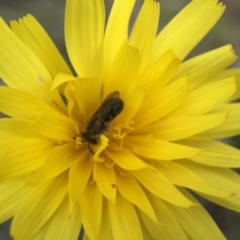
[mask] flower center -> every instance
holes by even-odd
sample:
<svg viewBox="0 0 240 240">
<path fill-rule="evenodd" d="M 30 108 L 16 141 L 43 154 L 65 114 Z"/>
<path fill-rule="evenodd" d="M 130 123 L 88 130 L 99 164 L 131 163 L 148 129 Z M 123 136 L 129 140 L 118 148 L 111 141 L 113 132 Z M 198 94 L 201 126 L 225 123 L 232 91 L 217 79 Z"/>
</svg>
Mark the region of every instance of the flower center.
<svg viewBox="0 0 240 240">
<path fill-rule="evenodd" d="M 83 131 L 79 131 L 79 127 L 75 126 L 77 137 L 75 135 L 73 138 L 76 142 L 76 148 L 78 148 L 84 143 L 86 143 L 88 148 L 94 157 L 95 154 L 99 155 L 108 145 L 109 139 L 111 142 L 110 147 L 115 150 L 121 149 L 123 144 L 123 139 L 126 134 L 122 132 L 123 125 L 119 125 L 112 127 L 114 128 L 109 127 L 109 126 L 119 114 L 123 111 L 124 107 L 124 102 L 119 97 L 120 93 L 118 91 L 114 91 L 107 96 L 100 106 L 88 121 L 87 121 L 85 129 Z"/>
</svg>

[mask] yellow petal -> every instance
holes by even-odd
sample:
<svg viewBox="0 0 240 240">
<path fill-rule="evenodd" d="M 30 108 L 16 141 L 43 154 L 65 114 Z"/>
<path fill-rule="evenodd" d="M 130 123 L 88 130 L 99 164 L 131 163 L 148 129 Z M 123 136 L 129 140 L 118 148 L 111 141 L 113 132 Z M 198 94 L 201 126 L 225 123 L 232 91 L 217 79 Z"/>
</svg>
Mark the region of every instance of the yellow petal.
<svg viewBox="0 0 240 240">
<path fill-rule="evenodd" d="M 148 137 L 133 136 L 133 137 L 130 136 L 126 138 L 126 144 L 131 151 L 136 154 L 144 157 L 151 158 L 158 160 L 169 160 L 186 158 L 192 156 L 194 156 L 200 153 L 200 149 L 193 148 L 178 144 L 169 142 Z"/>
<path fill-rule="evenodd" d="M 173 49 L 176 54 L 180 59 L 184 59 L 188 54 L 202 39 L 215 24 L 221 16 L 224 10 L 223 4 L 218 4 L 216 0 L 195 0 L 188 4 L 179 14 L 174 17 L 171 21 L 159 34 L 156 39 L 153 51 L 153 60 L 158 58 L 161 54 L 165 52 L 169 49 Z"/>
<path fill-rule="evenodd" d="M 139 109 L 141 105 L 145 95 L 145 93 L 144 89 L 140 86 L 139 82 L 135 79 L 129 83 L 128 88 L 123 92 L 121 92 L 120 98 L 123 100 L 124 104 L 124 109 L 114 122 L 114 124 L 121 124 L 131 122 L 132 119 Z"/>
<path fill-rule="evenodd" d="M 209 82 L 215 82 L 220 80 L 221 79 L 230 78 L 228 77 L 235 76 L 236 80 L 237 90 L 231 97 L 229 100 L 229 102 L 234 101 L 240 98 L 240 69 L 238 68 L 232 68 L 230 69 L 226 69 L 221 72 L 210 79 L 209 78 Z"/>
<path fill-rule="evenodd" d="M 64 94 L 67 100 L 68 104 L 67 103 L 68 113 L 69 117 L 75 120 L 75 121 L 80 123 L 80 125 L 82 125 L 86 124 L 86 121 L 77 103 L 77 101 L 75 95 L 75 90 L 72 84 L 70 83 L 68 84 L 67 84 L 64 90 Z"/>
<path fill-rule="evenodd" d="M 105 33 L 103 49 L 104 65 L 104 72 L 109 72 L 115 58 L 119 50 L 123 43 L 128 37 L 128 29 L 130 16 L 135 2 L 135 0 L 115 0 L 109 16 L 107 24 Z"/>
<path fill-rule="evenodd" d="M 234 101 L 240 99 L 240 69 L 238 69 L 235 71 L 234 71 L 235 69 L 233 69 L 233 72 L 230 72 L 229 70 L 228 74 L 230 74 L 235 75 L 236 79 L 237 90 L 232 96 L 229 100 L 230 101 Z"/>
<path fill-rule="evenodd" d="M 17 142 L 19 139 L 26 138 L 32 138 L 39 137 L 39 135 L 32 131 L 31 130 L 29 126 L 32 122 L 27 120 L 12 118 L 1 118 L 0 121 L 0 127 L 1 137 L 0 142 L 3 141 L 11 140 L 15 139 Z"/>
<path fill-rule="evenodd" d="M 178 191 L 176 187 L 163 175 L 159 172 L 155 172 L 151 170 L 145 169 L 141 170 L 131 172 L 136 178 L 144 187 L 157 196 L 162 199 L 175 205 L 187 208 L 194 205 L 194 204 Z"/>
<path fill-rule="evenodd" d="M 52 102 L 62 113 L 67 114 L 67 108 L 65 100 L 57 89 L 55 89 L 51 91 L 52 101 Z"/>
<path fill-rule="evenodd" d="M 231 196 L 227 198 L 221 198 L 204 194 L 199 192 L 197 193 L 201 195 L 205 198 L 218 204 L 227 208 L 240 212 L 240 175 L 233 171 L 233 170 L 214 167 L 210 168 L 207 166 L 205 166 L 188 161 L 188 162 L 184 161 L 180 161 L 184 164 L 188 164 L 186 166 L 189 168 L 204 179 L 210 183 L 217 186 L 218 188 L 222 189 L 231 193 Z"/>
<path fill-rule="evenodd" d="M 74 81 L 77 78 L 73 76 L 68 74 L 62 73 L 58 73 L 55 77 L 53 83 L 52 82 L 52 86 L 51 90 L 53 90 L 57 88 L 63 84 L 65 83 Z"/>
<path fill-rule="evenodd" d="M 11 27 L 16 35 L 28 46 L 41 61 L 44 65 L 50 74 L 53 79 L 59 72 L 62 72 L 72 74 L 64 59 L 61 55 L 56 46 L 42 26 L 40 24 L 32 15 L 28 14 L 27 16 L 19 20 L 19 22 L 15 21 L 11 21 Z"/>
<path fill-rule="evenodd" d="M 91 239 L 97 239 L 100 227 L 101 222 L 102 210 L 102 195 L 97 186 L 98 185 L 91 183 L 93 184 L 88 184 L 82 194 L 80 199 L 79 200 L 81 215 L 83 226 L 87 236 Z"/>
<path fill-rule="evenodd" d="M 104 197 L 103 201 L 102 214 L 101 224 L 99 234 L 97 240 L 115 240 L 113 236 L 113 232 L 112 232 L 110 220 L 108 208 L 108 204 L 106 199 Z"/>
<path fill-rule="evenodd" d="M 190 89 L 195 88 L 209 80 L 213 77 L 215 77 L 217 73 L 223 70 L 232 64 L 236 60 L 236 56 L 233 50 L 231 45 L 228 45 L 221 47 L 203 54 L 199 55 L 196 57 L 192 58 L 181 64 L 178 72 L 175 77 L 176 79 L 187 76 L 188 82 Z M 234 74 L 225 77 L 225 78 L 233 76 Z"/>
<path fill-rule="evenodd" d="M 133 80 L 136 77 L 139 65 L 139 50 L 130 45 L 127 40 L 125 41 L 124 41 L 119 51 L 118 52 L 116 57 L 110 70 L 106 73 L 105 72 L 104 81 L 104 95 L 107 95 L 112 92 L 118 90 L 125 91 L 129 86 Z"/>
<path fill-rule="evenodd" d="M 40 115 L 43 110 L 45 110 L 58 111 L 52 105 L 48 104 L 45 102 L 26 92 L 25 92 L 15 89 L 7 87 L 2 87 L 1 85 L 0 89 L 0 93 L 1 97 L 0 102 L 0 111 L 9 116 L 15 118 L 20 118 L 34 120 Z"/>
<path fill-rule="evenodd" d="M 82 223 L 81 223 L 79 206 L 77 205 L 76 205 L 69 207 L 69 202 L 67 197 L 65 197 L 65 198 L 51 218 L 35 236 L 34 240 L 50 239 L 59 240 L 63 239 L 66 240 L 77 240 L 80 232 Z M 58 229 L 57 231 L 55 230 Z"/>
<path fill-rule="evenodd" d="M 146 227 L 144 223 L 141 224 L 142 227 L 143 239 L 150 240 L 155 238 L 149 233 L 152 231 L 149 232 Z M 159 233 L 158 236 L 159 238 Z M 142 214 L 144 214 L 143 212 Z M 164 240 L 164 238 L 162 239 Z M 140 217 L 140 214 L 139 215 Z"/>
<path fill-rule="evenodd" d="M 70 198 L 73 203 L 77 202 L 81 195 L 89 180 L 93 170 L 93 163 L 90 161 L 88 149 L 82 149 L 79 153 L 79 159 L 72 164 L 70 169 L 69 172 L 69 194 Z"/>
<path fill-rule="evenodd" d="M 6 221 L 14 215 L 16 211 L 24 200 L 27 197 L 31 190 L 30 188 L 26 186 L 25 181 L 24 179 L 19 179 L 15 178 L 15 179 L 8 180 L 3 182 L 1 182 L 0 187 L 1 196 L 0 201 L 0 206 L 1 210 L 0 217 L 0 222 L 2 223 Z"/>
<path fill-rule="evenodd" d="M 66 112 L 66 106 L 63 100 L 58 91 L 54 91 L 51 93 L 52 97 L 52 100 L 50 104 L 37 98 L 37 97 L 27 92 L 26 92 L 16 89 L 8 87 L 0 87 L 0 92 L 2 96 L 0 103 L 0 110 L 7 115 L 13 117 L 21 118 L 34 119 L 39 116 L 41 112 L 45 109 L 51 110 L 55 112 L 59 110 L 63 112 Z"/>
<path fill-rule="evenodd" d="M 175 239 L 187 240 L 189 239 L 184 231 L 181 226 L 181 222 L 179 223 L 176 218 L 174 214 L 172 214 L 165 204 L 166 203 L 154 195 L 150 193 L 147 193 L 147 195 L 150 201 L 157 216 L 159 222 L 163 223 L 166 229 L 166 231 L 168 235 L 163 238 L 164 239 L 168 239 L 168 237 Z"/>
<path fill-rule="evenodd" d="M 145 87 L 143 88 L 147 90 L 152 89 L 148 92 L 152 92 L 151 93 L 149 97 L 153 96 L 152 91 L 156 92 L 160 91 L 160 89 L 168 84 L 168 83 L 176 73 L 179 67 L 181 62 L 180 61 L 176 56 L 174 52 L 171 49 L 165 52 L 160 58 L 148 66 L 145 70 L 139 77 L 139 82 Z"/>
<path fill-rule="evenodd" d="M 0 19 L 0 27 L 1 31 L 0 40 L 0 48 L 1 62 L 0 75 L 2 79 L 8 86 L 30 93 L 47 102 L 51 102 L 51 97 L 49 89 L 52 79 L 50 75 L 45 67 L 42 63 L 36 56 L 10 29 L 2 19 Z"/>
<path fill-rule="evenodd" d="M 64 141 L 73 141 L 77 133 L 76 129 L 80 129 L 78 123 L 73 121 L 72 119 L 65 116 L 59 113 L 54 112 L 50 111 L 44 111 L 36 121 L 31 124 L 31 129 L 36 132 L 43 136 L 54 139 Z"/>
<path fill-rule="evenodd" d="M 119 194 L 118 193 L 117 198 L 116 205 L 114 205 L 110 202 L 108 202 L 110 219 L 114 238 L 116 240 L 124 240 L 122 239 L 131 240 L 143 240 L 143 238 L 140 224 L 138 218 L 137 214 L 133 205 L 125 199 Z"/>
<path fill-rule="evenodd" d="M 32 176 L 36 179 L 34 180 L 41 183 L 49 180 L 59 175 L 63 172 L 69 169 L 73 163 L 77 160 L 81 159 L 82 155 L 84 155 L 84 151 L 81 150 L 83 149 L 76 149 L 75 143 L 67 143 L 69 144 L 64 144 L 56 147 L 51 150 L 41 168 Z"/>
<path fill-rule="evenodd" d="M 129 170 L 137 170 L 142 169 L 147 167 L 147 165 L 141 159 L 137 157 L 125 148 L 122 148 L 122 149 L 118 151 L 106 150 L 106 154 L 119 166 L 124 169 Z"/>
<path fill-rule="evenodd" d="M 220 113 L 212 114 L 196 116 L 186 116 L 175 118 L 165 119 L 159 122 L 159 123 L 149 127 L 149 128 L 153 128 L 151 132 L 161 139 L 163 139 L 167 141 L 175 141 L 181 139 L 183 139 L 213 128 L 227 121 L 228 113 L 225 112 L 221 113 L 223 112 Z"/>
<path fill-rule="evenodd" d="M 160 11 L 160 7 L 158 3 L 152 0 L 145 0 L 135 22 L 129 40 L 131 44 L 135 47 L 140 50 L 141 60 L 139 72 L 142 72 L 145 68 L 148 63 L 155 38 L 157 31 Z"/>
<path fill-rule="evenodd" d="M 140 211 L 138 211 L 141 221 L 142 225 L 142 229 L 145 237 L 146 236 L 148 237 L 143 239 L 146 240 L 144 239 L 150 240 L 155 239 L 168 240 L 170 239 L 167 231 L 165 230 L 167 229 L 161 229 L 155 224 L 153 222 L 144 212 Z"/>
<path fill-rule="evenodd" d="M 74 86 L 75 92 L 74 90 L 75 97 L 80 109 L 84 116 L 86 121 L 88 121 L 92 116 L 101 104 L 101 100 L 103 101 L 103 99 L 101 99 L 101 79 L 99 77 L 93 76 L 91 76 L 93 77 L 76 79 L 73 84 Z"/>
<path fill-rule="evenodd" d="M 46 223 L 58 208 L 63 200 L 67 193 L 67 188 L 66 183 L 67 175 L 62 175 L 56 178 L 50 183 L 37 187 L 18 209 L 17 213 L 16 213 L 12 222 L 11 229 L 11 234 L 14 239 L 24 240 L 25 239 L 31 239 Z M 31 221 L 28 220 L 31 219 Z"/>
<path fill-rule="evenodd" d="M 116 187 L 115 172 L 113 168 L 114 167 L 109 167 L 101 163 L 95 163 L 94 166 L 93 178 L 101 192 L 106 198 L 114 203 L 115 203 L 116 197 Z"/>
<path fill-rule="evenodd" d="M 202 137 L 203 137 L 219 139 L 224 138 L 226 138 L 238 135 L 240 134 L 240 104 L 238 103 L 234 103 L 230 104 L 224 104 L 218 108 L 221 112 L 221 110 L 225 111 L 229 111 L 228 119 L 224 123 L 217 127 L 204 132 L 198 135 Z"/>
<path fill-rule="evenodd" d="M 189 157 L 189 159 L 200 164 L 205 164 L 203 165 L 211 166 L 227 168 L 239 168 L 240 166 L 240 150 L 223 143 L 207 139 L 199 138 L 194 138 L 196 137 L 188 139 L 182 140 L 179 143 L 189 146 L 194 147 L 196 147 L 203 150 L 199 155 L 191 157 Z"/>
<path fill-rule="evenodd" d="M 186 79 L 180 79 L 159 90 L 158 93 L 154 94 L 150 94 L 150 96 L 147 96 L 145 101 L 143 103 L 139 111 L 135 117 L 134 120 L 136 123 L 136 128 L 139 128 L 153 122 L 155 122 L 161 118 L 168 114 L 181 105 L 182 102 L 187 98 L 189 93 L 187 84 Z"/>
<path fill-rule="evenodd" d="M 225 208 L 227 208 L 236 212 L 236 210 L 239 214 L 240 210 L 240 207 L 239 203 L 240 199 L 239 194 L 239 190 L 237 194 L 239 196 L 234 196 L 234 195 L 229 198 L 222 198 L 216 197 L 201 193 L 198 194 L 201 195 L 201 196 L 209 201 L 210 201 Z M 234 194 L 236 194 L 235 192 Z"/>
<path fill-rule="evenodd" d="M 128 175 L 124 176 L 120 174 L 117 174 L 117 188 L 121 195 L 127 200 L 135 205 L 154 221 L 157 222 L 157 219 L 150 202 L 146 196 L 143 190 L 139 184 L 136 180 L 132 175 Z"/>
<path fill-rule="evenodd" d="M 11 144 L 3 149 L 0 154 L 1 169 L 1 173 L 0 178 L 5 179 L 22 176 L 26 175 L 39 168 L 44 162 L 49 152 L 54 146 L 55 144 L 51 141 L 45 139 L 37 138 L 29 138 L 31 139 L 26 139 L 16 142 L 14 139 Z M 28 150 L 31 149 L 31 151 Z"/>
<path fill-rule="evenodd" d="M 66 46 L 72 63 L 77 73 L 80 77 L 88 77 L 99 73 L 102 66 L 102 50 L 103 38 L 105 19 L 105 11 L 104 4 L 103 0 L 88 0 L 87 5 L 85 0 L 67 0 L 65 12 L 65 36 Z"/>
<path fill-rule="evenodd" d="M 181 192 L 188 198 L 193 202 L 196 203 L 196 206 L 186 209 L 172 205 L 168 203 L 165 203 L 168 208 L 172 213 L 173 217 L 174 215 L 176 220 L 177 219 L 188 236 L 191 236 L 192 239 L 211 239 L 226 240 L 226 239 L 221 232 L 216 224 L 206 210 L 197 201 L 197 200 L 192 197 L 186 190 L 181 189 Z"/>
<path fill-rule="evenodd" d="M 232 194 L 228 192 L 223 190 L 217 186 L 213 185 L 214 184 L 209 183 L 200 177 L 194 172 L 189 169 L 185 166 L 181 164 L 174 161 L 170 161 L 172 162 L 168 162 L 164 163 L 164 162 L 158 164 L 158 170 L 170 180 L 174 185 L 181 186 L 188 188 L 217 197 L 228 197 Z"/>
<path fill-rule="evenodd" d="M 174 112 L 170 114 L 170 117 L 175 116 L 204 114 L 212 110 L 228 100 L 233 94 L 236 90 L 236 84 L 234 76 L 223 80 L 221 80 L 215 83 L 207 84 L 204 86 L 200 87 L 195 90 L 191 92 L 189 96 L 182 106 L 174 111 Z"/>
</svg>

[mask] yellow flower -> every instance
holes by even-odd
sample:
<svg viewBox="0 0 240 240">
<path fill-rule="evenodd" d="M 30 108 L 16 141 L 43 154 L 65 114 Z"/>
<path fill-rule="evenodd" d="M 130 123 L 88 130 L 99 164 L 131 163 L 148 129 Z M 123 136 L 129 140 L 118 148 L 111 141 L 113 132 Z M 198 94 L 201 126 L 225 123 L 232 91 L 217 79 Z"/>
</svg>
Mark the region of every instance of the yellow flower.
<svg viewBox="0 0 240 240">
<path fill-rule="evenodd" d="M 67 65 L 46 33 L 37 21 L 29 15 L 18 22 L 13 21 L 10 29 L 4 21 L 0 20 L 0 75 L 7 86 L 0 87 L 0 109 L 7 117 L 0 119 L 0 170 L 0 222 L 13 218 L 10 232 L 15 240 L 59 239 L 68 240 L 77 239 L 83 227 L 85 239 L 95 240 L 188 239 L 226 239 L 206 211 L 190 193 L 189 189 L 211 201 L 230 209 L 240 212 L 240 177 L 232 168 L 240 167 L 240 151 L 224 143 L 215 140 L 240 134 L 240 103 L 232 102 L 240 97 L 240 69 L 225 69 L 237 59 L 231 46 L 227 45 L 191 59 L 183 61 L 188 54 L 214 25 L 223 13 L 224 7 L 215 0 L 193 0 L 157 35 L 160 5 L 152 0 L 145 0 L 129 36 L 128 31 L 129 20 L 135 0 L 115 0 L 106 26 L 103 0 L 67 0 L 66 7 L 65 32 L 67 50 L 76 74 L 72 74 Z"/>
</svg>

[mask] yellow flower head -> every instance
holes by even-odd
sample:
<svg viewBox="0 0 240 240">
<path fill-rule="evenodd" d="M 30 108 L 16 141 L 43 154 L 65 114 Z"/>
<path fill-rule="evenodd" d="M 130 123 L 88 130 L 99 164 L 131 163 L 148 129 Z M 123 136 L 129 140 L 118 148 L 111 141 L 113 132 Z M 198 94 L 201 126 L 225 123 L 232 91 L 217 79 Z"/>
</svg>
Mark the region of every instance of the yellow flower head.
<svg viewBox="0 0 240 240">
<path fill-rule="evenodd" d="M 30 15 L 12 23 L 10 28 L 0 19 L 0 75 L 7 86 L 0 86 L 0 111 L 7 116 L 0 119 L 0 193 L 0 222 L 13 218 L 10 235 L 16 240 L 50 240 L 54 239 L 72 240 L 77 239 L 82 228 L 86 240 L 149 240 L 226 239 L 206 211 L 191 194 L 188 189 L 215 203 L 236 211 L 240 211 L 240 176 L 230 168 L 240 167 L 240 151 L 222 142 L 215 140 L 240 134 L 240 104 L 233 101 L 240 98 L 240 69 L 225 69 L 237 59 L 231 46 L 227 45 L 185 61 L 188 54 L 214 25 L 223 13 L 224 7 L 216 0 L 193 0 L 157 35 L 160 5 L 152 0 L 145 0 L 129 35 L 129 21 L 135 0 L 115 0 L 106 25 L 104 0 L 66 0 L 65 34 L 67 50 L 75 72 L 72 73 L 48 35 L 36 20 Z"/>
</svg>

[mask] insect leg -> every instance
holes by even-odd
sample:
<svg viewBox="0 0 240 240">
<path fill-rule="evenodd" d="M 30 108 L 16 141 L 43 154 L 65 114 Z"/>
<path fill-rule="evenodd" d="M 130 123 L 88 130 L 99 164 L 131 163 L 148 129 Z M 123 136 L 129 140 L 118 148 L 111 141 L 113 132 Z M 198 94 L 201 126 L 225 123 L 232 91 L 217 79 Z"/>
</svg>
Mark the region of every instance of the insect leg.
<svg viewBox="0 0 240 240">
<path fill-rule="evenodd" d="M 94 154 L 94 153 L 90 146 L 90 143 L 88 141 L 88 147 L 90 151 L 92 154 L 93 156 Z"/>
</svg>

